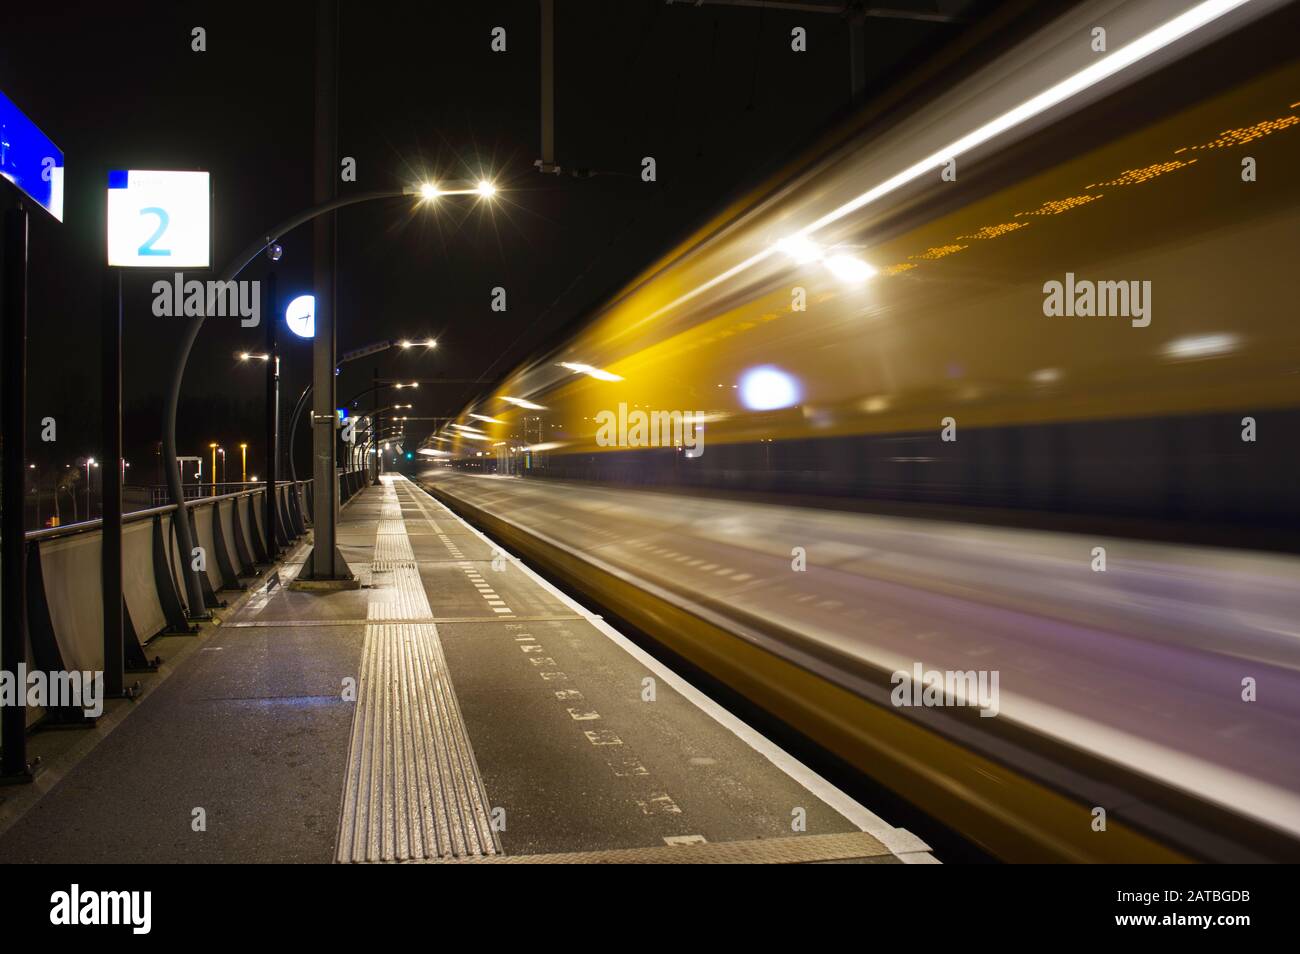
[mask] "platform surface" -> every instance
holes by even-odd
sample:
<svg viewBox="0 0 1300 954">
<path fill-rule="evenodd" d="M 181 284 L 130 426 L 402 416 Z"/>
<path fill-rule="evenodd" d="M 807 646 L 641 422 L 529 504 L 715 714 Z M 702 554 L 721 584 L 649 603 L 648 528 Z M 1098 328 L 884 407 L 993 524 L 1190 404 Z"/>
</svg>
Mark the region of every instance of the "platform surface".
<svg viewBox="0 0 1300 954">
<path fill-rule="evenodd" d="M 0 836 L 0 862 L 504 861 L 643 862 L 934 861 L 921 841 L 877 817 L 711 701 L 408 481 L 386 475 L 381 486 L 364 489 L 341 511 L 338 546 L 362 582 L 361 589 L 323 594 L 287 590 L 308 548 L 302 541 L 270 584 L 265 581 L 118 724 Z"/>
</svg>

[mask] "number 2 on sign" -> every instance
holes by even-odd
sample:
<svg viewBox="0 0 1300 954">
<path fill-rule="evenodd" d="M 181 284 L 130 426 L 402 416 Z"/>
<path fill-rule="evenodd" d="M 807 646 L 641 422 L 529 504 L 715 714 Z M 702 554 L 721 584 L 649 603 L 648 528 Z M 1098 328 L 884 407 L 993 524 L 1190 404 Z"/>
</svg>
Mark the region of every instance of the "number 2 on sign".
<svg viewBox="0 0 1300 954">
<path fill-rule="evenodd" d="M 137 253 L 141 256 L 170 256 L 172 251 L 155 248 L 154 243 L 158 241 L 166 230 L 169 224 L 169 216 L 164 209 L 157 207 L 143 208 L 140 213 L 143 216 L 152 214 L 158 216 L 159 224 L 155 232 L 139 248 Z"/>
</svg>

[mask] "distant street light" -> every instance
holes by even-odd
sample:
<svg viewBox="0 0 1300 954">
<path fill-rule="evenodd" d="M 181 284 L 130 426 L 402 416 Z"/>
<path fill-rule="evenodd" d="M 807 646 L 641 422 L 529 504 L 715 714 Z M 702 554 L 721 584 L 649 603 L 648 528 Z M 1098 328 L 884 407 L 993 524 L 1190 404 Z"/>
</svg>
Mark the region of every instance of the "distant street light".
<svg viewBox="0 0 1300 954">
<path fill-rule="evenodd" d="M 86 492 L 87 508 L 86 506 L 87 520 L 91 520 L 91 468 L 99 466 L 93 457 L 88 457 L 85 462 L 87 483 Z"/>
<path fill-rule="evenodd" d="M 296 445 L 296 433 L 299 420 L 314 386 L 309 382 L 300 394 L 290 418 L 290 435 L 288 441 L 288 457 L 292 479 L 297 480 L 295 459 L 293 449 Z M 406 339 L 398 341 L 384 340 L 346 352 L 338 360 L 337 375 L 341 369 L 341 365 L 388 349 L 395 346 L 405 348 L 416 346 L 417 342 Z M 344 407 L 353 407 L 360 397 L 377 389 L 372 387 L 344 403 Z M 423 344 L 426 349 L 436 348 L 436 340 L 427 338 Z M 399 387 L 418 387 L 418 381 L 407 385 L 395 385 Z M 393 387 L 390 382 L 375 387 Z"/>
<path fill-rule="evenodd" d="M 248 443 L 240 443 L 241 455 L 241 483 L 247 483 L 247 453 Z"/>
</svg>

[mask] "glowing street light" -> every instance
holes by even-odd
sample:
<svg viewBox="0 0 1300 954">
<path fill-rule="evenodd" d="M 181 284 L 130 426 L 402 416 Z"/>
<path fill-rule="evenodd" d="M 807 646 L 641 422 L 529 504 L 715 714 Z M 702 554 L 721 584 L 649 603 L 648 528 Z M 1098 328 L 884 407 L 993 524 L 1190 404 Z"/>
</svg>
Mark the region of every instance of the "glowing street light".
<svg viewBox="0 0 1300 954">
<path fill-rule="evenodd" d="M 98 464 L 93 457 L 88 457 L 85 462 L 87 479 L 86 496 L 87 504 L 86 511 L 86 520 L 91 520 L 91 467 L 98 467 Z"/>
<path fill-rule="evenodd" d="M 491 181 L 484 179 L 474 183 L 462 180 L 445 184 L 429 181 L 404 188 L 403 195 L 418 195 L 422 201 L 430 202 L 445 196 L 470 195 L 476 194 L 483 198 L 493 198 L 498 190 Z"/>
</svg>

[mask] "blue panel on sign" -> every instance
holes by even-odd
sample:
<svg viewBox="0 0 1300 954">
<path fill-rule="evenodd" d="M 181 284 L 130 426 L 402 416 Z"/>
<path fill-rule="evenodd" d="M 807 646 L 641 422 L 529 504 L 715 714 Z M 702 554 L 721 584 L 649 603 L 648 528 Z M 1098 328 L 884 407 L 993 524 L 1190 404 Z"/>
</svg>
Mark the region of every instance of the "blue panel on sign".
<svg viewBox="0 0 1300 954">
<path fill-rule="evenodd" d="M 63 217 L 64 175 L 64 155 L 45 134 L 2 93 L 0 93 L 0 175 L 7 179 L 26 195 L 44 208 L 61 222 Z"/>
<path fill-rule="evenodd" d="M 128 180 L 129 174 L 127 170 L 110 170 L 108 174 L 108 189 L 124 189 L 128 188 Z"/>
</svg>

